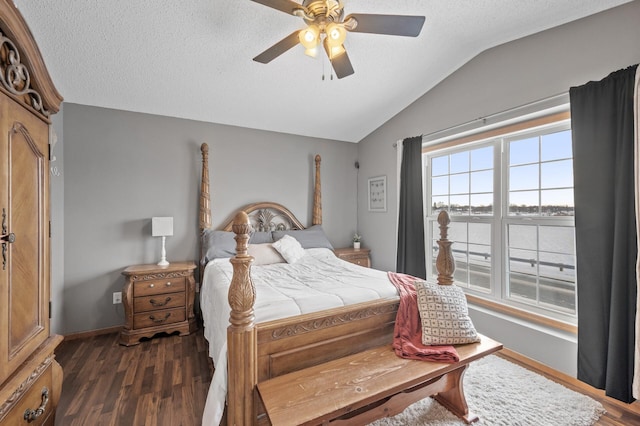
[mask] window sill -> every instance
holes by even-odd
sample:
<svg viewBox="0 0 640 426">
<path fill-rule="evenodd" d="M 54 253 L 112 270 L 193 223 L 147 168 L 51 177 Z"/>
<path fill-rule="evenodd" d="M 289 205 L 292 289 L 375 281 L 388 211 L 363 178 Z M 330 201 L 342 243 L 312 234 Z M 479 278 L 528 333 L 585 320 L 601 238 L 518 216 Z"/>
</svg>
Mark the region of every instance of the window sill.
<svg viewBox="0 0 640 426">
<path fill-rule="evenodd" d="M 577 333 L 577 327 L 576 325 L 557 320 L 509 306 L 468 294 L 466 296 L 468 302 L 494 311 L 521 319 L 537 324 L 576 335 Z"/>
</svg>

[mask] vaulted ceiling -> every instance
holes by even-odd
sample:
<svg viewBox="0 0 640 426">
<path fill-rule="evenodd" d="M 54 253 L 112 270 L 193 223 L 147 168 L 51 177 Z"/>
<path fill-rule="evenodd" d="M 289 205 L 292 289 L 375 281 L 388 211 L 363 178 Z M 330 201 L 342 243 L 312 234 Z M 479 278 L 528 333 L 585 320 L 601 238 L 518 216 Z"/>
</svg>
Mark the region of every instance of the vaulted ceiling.
<svg viewBox="0 0 640 426">
<path fill-rule="evenodd" d="M 351 142 L 358 142 L 479 53 L 492 47 L 623 4 L 630 0 L 344 0 L 345 14 L 356 13 L 422 15 L 426 17 L 423 30 L 417 38 L 358 33 L 348 33 L 345 44 L 355 73 L 342 79 L 332 78 L 331 65 L 323 54 L 314 59 L 304 55 L 302 46 L 298 45 L 266 65 L 254 62 L 252 58 L 297 29 L 305 27 L 302 19 L 249 0 L 59 0 L 53 1 L 15 0 L 39 45 L 56 86 L 67 102 L 148 113 Z"/>
</svg>

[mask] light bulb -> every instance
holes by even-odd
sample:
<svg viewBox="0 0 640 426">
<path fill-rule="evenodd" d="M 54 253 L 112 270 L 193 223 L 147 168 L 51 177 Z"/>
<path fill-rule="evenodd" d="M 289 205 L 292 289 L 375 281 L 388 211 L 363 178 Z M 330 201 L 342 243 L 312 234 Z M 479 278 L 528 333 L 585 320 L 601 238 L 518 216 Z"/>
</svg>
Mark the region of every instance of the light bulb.
<svg viewBox="0 0 640 426">
<path fill-rule="evenodd" d="M 320 33 L 319 28 L 315 25 L 310 25 L 305 29 L 301 30 L 298 34 L 300 43 L 307 49 L 312 49 L 316 48 L 319 42 L 319 37 Z"/>
<path fill-rule="evenodd" d="M 346 31 L 344 27 L 340 24 L 333 22 L 326 26 L 325 31 L 330 42 L 332 46 L 338 46 L 343 44 L 346 38 Z"/>
</svg>

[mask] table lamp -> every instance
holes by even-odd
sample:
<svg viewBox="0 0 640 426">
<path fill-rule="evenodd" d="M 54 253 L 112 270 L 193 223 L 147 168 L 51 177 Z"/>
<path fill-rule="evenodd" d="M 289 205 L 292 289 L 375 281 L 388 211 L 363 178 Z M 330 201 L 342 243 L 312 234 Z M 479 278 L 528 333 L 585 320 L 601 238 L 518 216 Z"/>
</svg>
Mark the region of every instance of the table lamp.
<svg viewBox="0 0 640 426">
<path fill-rule="evenodd" d="M 165 241 L 167 236 L 173 236 L 173 217 L 152 217 L 152 237 L 158 237 L 158 236 L 162 238 L 162 244 L 161 259 L 157 265 L 162 266 L 168 266 L 169 263 L 166 259 Z"/>
</svg>

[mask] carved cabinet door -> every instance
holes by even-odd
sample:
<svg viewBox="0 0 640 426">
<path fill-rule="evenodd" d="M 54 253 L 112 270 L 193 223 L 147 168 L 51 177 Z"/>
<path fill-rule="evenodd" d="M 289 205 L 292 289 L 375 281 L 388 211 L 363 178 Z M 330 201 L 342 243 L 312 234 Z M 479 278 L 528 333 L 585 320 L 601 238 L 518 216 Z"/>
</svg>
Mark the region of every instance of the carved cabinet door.
<svg viewBox="0 0 640 426">
<path fill-rule="evenodd" d="M 0 314 L 0 384 L 37 349 L 49 336 L 49 268 L 48 125 L 29 110 L 4 94 L 0 93 Z"/>
</svg>

